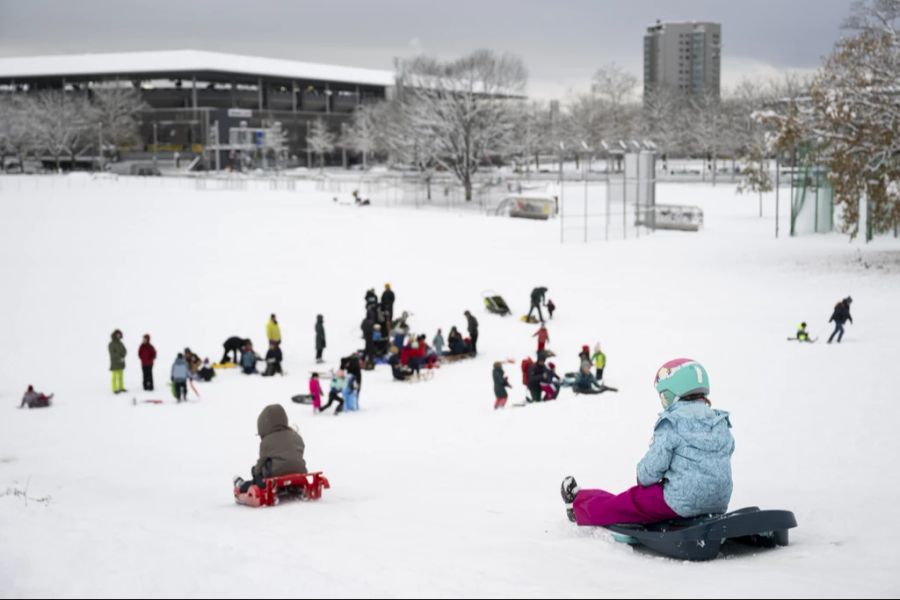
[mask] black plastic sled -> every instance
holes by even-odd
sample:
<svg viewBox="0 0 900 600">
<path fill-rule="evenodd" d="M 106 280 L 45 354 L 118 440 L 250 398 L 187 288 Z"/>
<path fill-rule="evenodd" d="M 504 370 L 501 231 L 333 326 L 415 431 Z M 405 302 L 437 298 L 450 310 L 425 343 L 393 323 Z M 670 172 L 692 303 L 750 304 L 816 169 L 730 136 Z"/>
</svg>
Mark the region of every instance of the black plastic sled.
<svg viewBox="0 0 900 600">
<path fill-rule="evenodd" d="M 628 537 L 627 543 L 639 544 L 671 558 L 693 561 L 706 561 L 715 559 L 726 542 L 733 542 L 760 548 L 773 548 L 777 546 L 787 546 L 789 542 L 788 530 L 797 526 L 794 513 L 783 510 L 761 510 L 757 507 L 750 507 L 724 514 L 673 520 L 649 525 L 637 525 L 633 524 L 613 525 L 605 527 L 616 535 Z"/>
<path fill-rule="evenodd" d="M 511 314 L 511 311 L 504 299 L 499 295 L 486 293 L 484 297 L 484 303 L 486 308 L 489 312 L 503 316 Z"/>
<path fill-rule="evenodd" d="M 291 400 L 295 403 L 312 405 L 312 401 L 313 399 L 311 394 L 300 394 L 292 396 Z"/>
</svg>

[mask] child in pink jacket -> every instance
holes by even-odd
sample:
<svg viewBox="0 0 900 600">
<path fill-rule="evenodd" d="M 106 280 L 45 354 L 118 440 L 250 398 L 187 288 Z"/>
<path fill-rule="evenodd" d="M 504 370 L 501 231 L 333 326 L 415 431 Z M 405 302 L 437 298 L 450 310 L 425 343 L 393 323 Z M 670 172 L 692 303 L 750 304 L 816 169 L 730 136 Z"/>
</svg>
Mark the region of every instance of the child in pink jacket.
<svg viewBox="0 0 900 600">
<path fill-rule="evenodd" d="M 319 376 L 317 372 L 313 372 L 309 381 L 309 391 L 312 398 L 312 405 L 314 409 L 314 412 L 319 412 L 321 405 L 322 390 L 319 381 Z"/>
</svg>

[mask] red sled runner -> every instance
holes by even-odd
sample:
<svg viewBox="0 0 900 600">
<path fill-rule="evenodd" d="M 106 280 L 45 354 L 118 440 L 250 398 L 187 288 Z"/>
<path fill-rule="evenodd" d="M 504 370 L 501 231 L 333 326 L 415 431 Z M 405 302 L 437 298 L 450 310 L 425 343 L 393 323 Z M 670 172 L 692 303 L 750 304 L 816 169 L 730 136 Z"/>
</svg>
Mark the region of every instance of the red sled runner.
<svg viewBox="0 0 900 600">
<path fill-rule="evenodd" d="M 265 487 L 251 485 L 246 493 L 241 494 L 239 488 L 234 488 L 235 501 L 239 504 L 253 507 L 270 506 L 277 504 L 282 498 L 289 498 L 305 500 L 318 500 L 321 496 L 323 489 L 330 489 L 330 485 L 326 477 L 320 472 L 303 474 L 293 474 L 265 479 Z"/>
</svg>

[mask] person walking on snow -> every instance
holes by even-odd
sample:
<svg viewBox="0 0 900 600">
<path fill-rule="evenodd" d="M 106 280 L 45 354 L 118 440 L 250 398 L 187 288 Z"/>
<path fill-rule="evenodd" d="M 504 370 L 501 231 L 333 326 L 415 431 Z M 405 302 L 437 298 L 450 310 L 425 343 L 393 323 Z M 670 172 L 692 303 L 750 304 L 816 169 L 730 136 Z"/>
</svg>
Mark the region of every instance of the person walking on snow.
<svg viewBox="0 0 900 600">
<path fill-rule="evenodd" d="M 508 396 L 506 389 L 512 387 L 503 371 L 502 363 L 498 361 L 494 363 L 492 375 L 494 387 L 495 399 L 494 409 L 503 408 L 505 407 Z"/>
<path fill-rule="evenodd" d="M 187 400 L 187 381 L 190 377 L 190 370 L 183 353 L 179 353 L 174 362 L 171 371 L 171 381 L 174 385 L 174 393 L 178 404 Z"/>
<path fill-rule="evenodd" d="M 150 335 L 146 333 L 143 337 L 143 342 L 139 349 L 138 353 L 142 368 L 143 378 L 143 389 L 146 391 L 153 391 L 154 387 L 152 370 L 156 356 L 156 351 L 150 342 Z"/>
<path fill-rule="evenodd" d="M 316 363 L 318 364 L 323 363 L 322 354 L 326 346 L 326 340 L 324 326 L 323 315 L 319 314 L 316 318 L 315 331 Z"/>
<path fill-rule="evenodd" d="M 539 329 L 532 337 L 537 337 L 537 352 L 540 353 L 544 351 L 547 343 L 549 340 L 549 335 L 548 331 L 543 323 Z"/>
<path fill-rule="evenodd" d="M 312 406 L 315 412 L 319 412 L 321 409 L 321 403 L 322 391 L 319 379 L 319 375 L 317 372 L 313 372 L 308 383 L 309 392 L 312 399 Z"/>
<path fill-rule="evenodd" d="M 110 358 L 110 369 L 112 373 L 112 389 L 114 394 L 117 394 L 128 391 L 124 388 L 123 377 L 123 373 L 125 366 L 125 358 L 128 353 L 122 341 L 123 333 L 117 329 L 111 335 L 111 340 L 108 346 L 108 350 Z"/>
<path fill-rule="evenodd" d="M 618 495 L 602 490 L 580 489 L 574 477 L 566 476 L 561 483 L 561 493 L 569 520 L 580 526 L 603 526 L 622 523 L 648 524 L 672 519 L 726 513 L 733 489 L 731 459 L 735 447 L 729 414 L 724 411 L 712 409 L 709 399 L 709 379 L 705 369 L 697 361 L 682 358 L 667 362 L 658 370 L 654 384 L 663 407 L 655 426 L 650 448 L 637 467 L 637 485 Z"/>
<path fill-rule="evenodd" d="M 545 296 L 547 291 L 547 287 L 537 287 L 532 290 L 530 300 L 531 298 L 531 306 L 527 318 L 530 321 L 533 311 L 536 309 L 538 313 L 538 318 L 542 324 L 544 321 L 541 309 L 541 305 L 544 301 Z"/>
<path fill-rule="evenodd" d="M 279 325 L 275 314 L 272 314 L 267 324 L 266 329 L 267 338 L 270 343 L 274 342 L 276 345 L 280 345 L 282 339 Z"/>
<path fill-rule="evenodd" d="M 850 305 L 852 302 L 852 297 L 848 297 L 837 303 L 829 322 L 835 322 L 835 330 L 828 339 L 828 343 L 831 344 L 836 334 L 837 336 L 837 342 L 840 344 L 844 333 L 844 325 L 848 320 L 852 324 L 853 320 L 850 314 Z"/>
<path fill-rule="evenodd" d="M 467 325 L 471 346 L 471 355 L 473 356 L 477 355 L 478 321 L 467 309 L 464 313 L 467 320 Z"/>
</svg>

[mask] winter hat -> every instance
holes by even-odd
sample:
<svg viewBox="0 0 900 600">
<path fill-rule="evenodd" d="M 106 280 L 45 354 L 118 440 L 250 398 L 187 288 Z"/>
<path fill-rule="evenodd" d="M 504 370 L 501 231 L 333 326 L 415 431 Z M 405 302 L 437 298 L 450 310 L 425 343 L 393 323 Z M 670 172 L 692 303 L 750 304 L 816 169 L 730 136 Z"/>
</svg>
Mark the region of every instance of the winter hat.
<svg viewBox="0 0 900 600">
<path fill-rule="evenodd" d="M 556 367 L 555 363 L 549 361 L 548 366 L 551 370 L 555 370 L 556 368 Z"/>
<path fill-rule="evenodd" d="M 595 345 L 594 350 L 595 353 L 597 353 L 601 352 L 601 347 L 599 342 L 598 341 Z"/>
<path fill-rule="evenodd" d="M 589 346 L 587 345 L 583 345 L 582 348 L 582 352 L 589 352 L 590 350 Z"/>
</svg>

